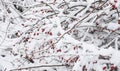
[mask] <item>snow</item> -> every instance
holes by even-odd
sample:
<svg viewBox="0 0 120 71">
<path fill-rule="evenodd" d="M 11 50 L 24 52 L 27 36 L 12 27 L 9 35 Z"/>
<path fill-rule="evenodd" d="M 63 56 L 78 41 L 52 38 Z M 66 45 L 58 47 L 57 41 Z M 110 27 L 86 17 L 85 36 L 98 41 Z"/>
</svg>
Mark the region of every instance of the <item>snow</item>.
<svg viewBox="0 0 120 71">
<path fill-rule="evenodd" d="M 120 65 L 120 45 L 119 34 L 120 24 L 118 24 L 118 14 L 116 13 L 116 9 L 112 8 L 111 4 L 116 4 L 116 6 L 119 12 L 119 7 L 120 1 L 115 2 L 114 0 L 110 0 L 108 1 L 103 5 L 100 3 L 93 4 L 94 1 L 99 1 L 97 0 L 88 0 L 84 1 L 80 0 L 29 0 L 20 0 L 16 1 L 12 0 L 1 0 L 0 3 L 0 63 L 0 71 L 9 71 L 13 69 L 17 69 L 16 71 L 21 67 L 21 71 L 76 71 L 83 71 L 85 68 L 90 71 L 90 70 L 94 69 L 95 71 L 107 71 L 107 69 L 103 70 L 104 66 L 105 68 L 108 62 L 109 66 L 108 71 L 112 65 L 119 67 Z M 24 9 L 24 12 L 20 12 L 17 8 L 14 7 L 13 2 Z M 97 9 L 96 7 L 94 11 L 94 5 L 96 5 Z M 101 5 L 102 9 L 98 9 Z M 8 12 L 8 8 L 10 11 L 12 12 Z M 28 67 L 33 67 L 31 68 Z M 24 68 L 29 68 L 27 69 Z"/>
<path fill-rule="evenodd" d="M 116 29 L 120 28 L 120 25 L 116 23 L 109 23 L 107 26 L 108 29 L 113 30 L 118 30 Z"/>
</svg>

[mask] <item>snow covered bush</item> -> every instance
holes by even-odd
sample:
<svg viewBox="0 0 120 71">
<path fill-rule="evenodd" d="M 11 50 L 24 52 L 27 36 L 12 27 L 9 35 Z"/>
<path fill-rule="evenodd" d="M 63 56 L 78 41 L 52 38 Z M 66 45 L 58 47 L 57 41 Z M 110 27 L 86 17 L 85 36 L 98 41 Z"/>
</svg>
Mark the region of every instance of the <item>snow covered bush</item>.
<svg viewBox="0 0 120 71">
<path fill-rule="evenodd" d="M 1 54 L 0 61 L 1 61 L 0 65 L 2 65 L 2 69 L 5 71 L 59 71 L 119 71 L 120 69 L 120 55 L 120 50 L 119 52 L 120 46 L 120 31 L 120 11 L 120 1 L 118 0 L 1 0 L 0 3 L 0 56 Z"/>
</svg>

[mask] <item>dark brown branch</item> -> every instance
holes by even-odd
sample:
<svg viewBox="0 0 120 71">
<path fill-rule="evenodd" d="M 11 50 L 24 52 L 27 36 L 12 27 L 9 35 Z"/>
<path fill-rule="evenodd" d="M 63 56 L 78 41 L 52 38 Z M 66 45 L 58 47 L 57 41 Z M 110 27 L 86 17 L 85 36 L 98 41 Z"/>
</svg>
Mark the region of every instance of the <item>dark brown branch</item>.
<svg viewBox="0 0 120 71">
<path fill-rule="evenodd" d="M 116 9 L 118 16 L 119 17 L 120 17 L 119 12 L 117 7 Z"/>
</svg>

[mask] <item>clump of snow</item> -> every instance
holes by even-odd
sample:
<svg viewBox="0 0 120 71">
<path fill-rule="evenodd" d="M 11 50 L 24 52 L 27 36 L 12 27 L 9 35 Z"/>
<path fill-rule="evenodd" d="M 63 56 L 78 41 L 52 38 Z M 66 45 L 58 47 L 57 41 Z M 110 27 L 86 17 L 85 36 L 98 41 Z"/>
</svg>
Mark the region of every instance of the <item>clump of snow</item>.
<svg viewBox="0 0 120 71">
<path fill-rule="evenodd" d="M 107 29 L 114 30 L 118 30 L 116 29 L 120 28 L 120 25 L 116 23 L 110 23 L 108 24 L 107 25 Z"/>
</svg>

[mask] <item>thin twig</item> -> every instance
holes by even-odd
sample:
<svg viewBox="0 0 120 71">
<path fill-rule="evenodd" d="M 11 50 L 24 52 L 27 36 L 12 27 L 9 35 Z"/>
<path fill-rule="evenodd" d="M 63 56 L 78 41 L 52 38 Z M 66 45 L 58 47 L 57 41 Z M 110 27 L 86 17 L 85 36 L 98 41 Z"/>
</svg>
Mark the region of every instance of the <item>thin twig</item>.
<svg viewBox="0 0 120 71">
<path fill-rule="evenodd" d="M 52 44 L 56 44 L 63 38 L 61 37 L 65 37 L 63 36 L 72 30 L 81 22 L 89 16 L 94 10 L 94 8 L 89 14 L 77 22 L 71 29 L 66 32 L 54 43 Z"/>
<path fill-rule="evenodd" d="M 19 68 L 15 69 L 11 69 L 10 71 L 15 71 L 27 69 L 35 68 L 48 67 L 58 67 L 67 66 L 69 65 L 39 65 L 41 66 L 37 66 L 25 67 L 21 68 L 17 69 Z"/>
<path fill-rule="evenodd" d="M 0 46 L 3 44 L 7 36 L 7 32 L 10 25 L 10 21 L 9 23 L 6 30 L 5 35 L 3 39 L 0 43 Z"/>
</svg>

